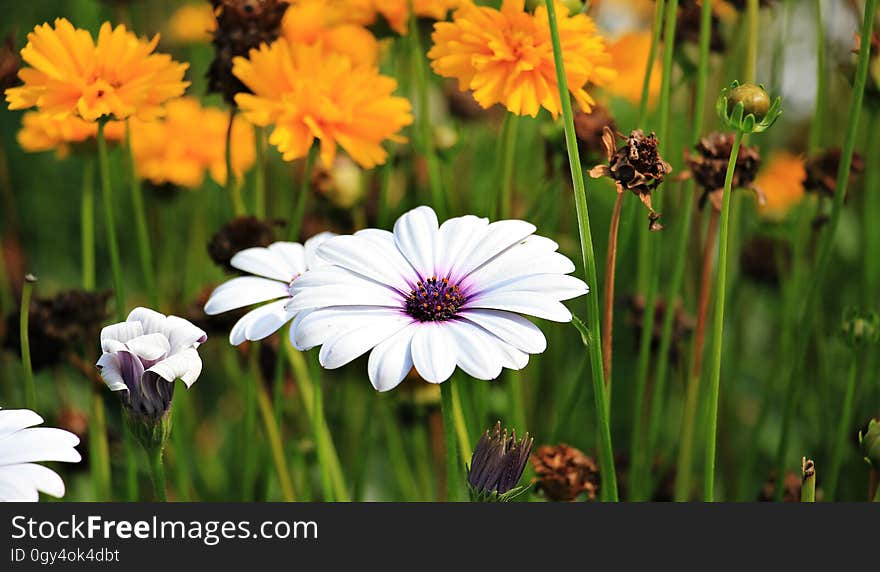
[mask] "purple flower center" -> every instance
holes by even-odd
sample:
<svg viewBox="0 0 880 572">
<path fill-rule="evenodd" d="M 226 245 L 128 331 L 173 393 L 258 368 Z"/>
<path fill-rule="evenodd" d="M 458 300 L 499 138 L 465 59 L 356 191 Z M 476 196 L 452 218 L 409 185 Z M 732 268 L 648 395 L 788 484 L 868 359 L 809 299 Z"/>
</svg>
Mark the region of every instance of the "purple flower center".
<svg viewBox="0 0 880 572">
<path fill-rule="evenodd" d="M 454 316 L 465 301 L 459 284 L 451 284 L 448 278 L 437 279 L 436 275 L 426 280 L 417 282 L 406 299 L 405 308 L 406 313 L 421 322 L 436 322 L 448 320 Z"/>
</svg>

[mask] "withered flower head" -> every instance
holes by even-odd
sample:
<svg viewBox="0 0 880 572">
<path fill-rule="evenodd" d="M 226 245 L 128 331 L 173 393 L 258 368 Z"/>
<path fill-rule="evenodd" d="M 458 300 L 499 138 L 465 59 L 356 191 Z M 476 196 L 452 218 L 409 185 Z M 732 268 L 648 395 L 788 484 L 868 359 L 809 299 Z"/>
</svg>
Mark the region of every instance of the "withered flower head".
<svg viewBox="0 0 880 572">
<path fill-rule="evenodd" d="M 517 487 L 532 449 L 533 440 L 527 432 L 522 439 L 517 440 L 515 430 L 508 434 L 507 428 L 502 431 L 500 420 L 492 430 L 488 430 L 482 435 L 473 452 L 467 475 L 468 484 L 472 499 L 476 501 L 508 501 L 522 491 L 523 487 Z"/>
<path fill-rule="evenodd" d="M 807 192 L 817 192 L 832 199 L 836 190 L 837 178 L 842 152 L 840 148 L 833 148 L 824 151 L 808 159 L 805 166 L 807 175 L 804 185 Z M 854 176 L 863 172 L 865 167 L 864 158 L 857 153 L 853 153 L 850 169 L 850 175 Z"/>
<path fill-rule="evenodd" d="M 80 290 L 61 291 L 53 297 L 44 298 L 40 297 L 32 299 L 29 311 L 29 325 L 28 329 L 31 348 L 32 363 L 35 370 L 50 367 L 63 361 L 67 352 L 76 350 L 85 340 L 91 340 L 97 333 L 108 316 L 106 304 L 110 297 L 110 292 L 88 292 Z M 7 317 L 7 329 L 9 333 L 5 344 L 8 349 L 16 352 L 20 347 L 20 340 L 18 324 L 19 316 L 17 312 Z"/>
<path fill-rule="evenodd" d="M 695 327 L 695 320 L 684 308 L 679 299 L 674 306 L 673 331 L 672 338 L 669 349 L 670 362 L 677 365 L 683 355 L 682 346 L 685 340 L 693 331 Z M 640 341 L 643 334 L 644 317 L 647 303 L 642 295 L 633 295 L 628 298 L 629 310 L 626 322 L 636 330 L 636 347 L 639 347 Z M 663 324 L 668 307 L 666 300 L 662 297 L 657 297 L 654 308 L 655 313 L 653 327 L 651 334 L 651 352 L 658 352 L 662 335 Z"/>
<path fill-rule="evenodd" d="M 288 0 L 211 0 L 217 21 L 217 27 L 214 33 L 213 43 L 215 50 L 215 57 L 208 72 L 209 90 L 221 94 L 228 103 L 235 106 L 234 97 L 237 93 L 250 93 L 247 87 L 232 74 L 233 59 L 238 56 L 246 57 L 251 49 L 256 48 L 264 43 L 270 44 L 279 37 L 282 18 L 288 7 Z"/>
<path fill-rule="evenodd" d="M 696 147 L 696 154 L 687 153 L 685 159 L 695 180 L 704 190 L 700 203 L 701 209 L 707 200 L 711 201 L 713 207 L 720 212 L 722 204 L 723 191 L 727 169 L 735 138 L 734 134 L 730 133 L 713 132 L 700 140 Z M 733 179 L 732 189 L 746 188 L 756 192 L 759 202 L 763 203 L 763 195 L 752 185 L 761 163 L 760 155 L 757 148 L 746 145 L 741 145 L 737 158 Z"/>
<path fill-rule="evenodd" d="M 589 114 L 579 110 L 575 113 L 574 122 L 575 130 L 581 154 L 586 155 L 598 155 L 605 152 L 603 138 L 605 128 L 609 129 L 612 133 L 616 131 L 616 123 L 606 107 L 600 104 L 596 104 Z"/>
<path fill-rule="evenodd" d="M 654 133 L 646 136 L 642 130 L 633 130 L 628 138 L 617 134 L 625 142 L 619 147 L 615 148 L 615 134 L 606 126 L 603 131 L 602 142 L 610 165 L 599 165 L 590 170 L 590 176 L 594 178 L 606 176 L 615 181 L 619 193 L 629 190 L 639 197 L 649 211 L 649 224 L 652 231 L 661 230 L 663 226 L 659 224 L 660 214 L 654 211 L 651 202 L 651 194 L 663 181 L 666 175 L 672 171 L 671 166 L 659 156 L 658 141 Z"/>
<path fill-rule="evenodd" d="M 599 489 L 600 481 L 599 470 L 595 461 L 579 450 L 564 443 L 555 446 L 547 445 L 539 447 L 536 453 L 532 456 L 531 461 L 538 479 L 538 488 L 549 500 L 569 502 L 574 501 L 582 493 L 586 493 L 588 500 L 594 500 Z"/>
<path fill-rule="evenodd" d="M 252 216 L 234 218 L 214 234 L 208 245 L 208 253 L 214 262 L 231 272 L 235 271 L 230 264 L 232 257 L 241 250 L 254 247 L 266 247 L 275 241 L 275 228 L 278 224 L 277 221 L 262 221 Z"/>
<path fill-rule="evenodd" d="M 782 502 L 800 502 L 801 498 L 801 477 L 791 471 L 787 471 L 784 479 L 783 486 L 784 490 L 782 498 Z M 775 472 L 771 472 L 761 489 L 758 498 L 758 502 L 773 502 L 775 498 L 776 482 L 776 476 Z"/>
<path fill-rule="evenodd" d="M 20 81 L 17 75 L 21 65 L 21 59 L 18 51 L 16 48 L 16 42 L 14 34 L 10 33 L 4 40 L 2 46 L 0 46 L 0 92 L 4 92 L 8 88 L 18 85 Z"/>
</svg>

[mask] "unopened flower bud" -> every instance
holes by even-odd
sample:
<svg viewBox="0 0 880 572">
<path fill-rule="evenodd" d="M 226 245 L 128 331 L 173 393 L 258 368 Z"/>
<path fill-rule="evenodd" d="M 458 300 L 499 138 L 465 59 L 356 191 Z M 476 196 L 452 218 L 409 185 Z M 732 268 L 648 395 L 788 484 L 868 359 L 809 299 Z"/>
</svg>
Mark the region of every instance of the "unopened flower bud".
<svg viewBox="0 0 880 572">
<path fill-rule="evenodd" d="M 741 102 L 744 107 L 744 115 L 753 114 L 759 123 L 767 114 L 771 105 L 770 97 L 764 88 L 754 84 L 743 84 L 731 90 L 728 96 L 727 109 L 729 114 L 732 114 L 735 106 Z"/>
<path fill-rule="evenodd" d="M 517 487 L 532 449 L 533 441 L 527 433 L 522 439 L 517 440 L 515 431 L 509 433 L 506 429 L 502 432 L 500 420 L 491 431 L 487 430 L 479 440 L 473 452 L 467 478 L 472 500 L 488 502 L 507 502 L 523 491 L 523 487 Z"/>
<path fill-rule="evenodd" d="M 866 462 L 876 470 L 880 470 L 880 420 L 876 419 L 872 419 L 868 425 L 867 431 L 863 434 L 860 430 L 859 438 L 862 454 Z"/>
<path fill-rule="evenodd" d="M 335 206 L 342 209 L 348 209 L 360 202 L 364 194 L 364 179 L 362 169 L 349 157 L 338 154 L 333 164 L 328 168 L 318 165 L 312 173 L 312 183 L 317 192 L 326 198 Z"/>
<path fill-rule="evenodd" d="M 869 344 L 876 343 L 880 337 L 880 317 L 874 312 L 863 313 L 853 309 L 849 309 L 846 313 L 842 325 L 842 333 L 847 344 L 852 348 L 858 348 Z"/>
</svg>

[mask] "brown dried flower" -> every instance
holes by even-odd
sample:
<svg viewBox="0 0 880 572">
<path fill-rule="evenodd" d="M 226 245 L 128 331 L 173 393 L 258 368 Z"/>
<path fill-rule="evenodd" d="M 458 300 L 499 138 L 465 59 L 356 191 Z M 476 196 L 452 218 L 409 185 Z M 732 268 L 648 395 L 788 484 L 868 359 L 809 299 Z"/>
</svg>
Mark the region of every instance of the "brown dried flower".
<svg viewBox="0 0 880 572">
<path fill-rule="evenodd" d="M 252 247 L 266 247 L 275 241 L 275 227 L 279 225 L 278 221 L 262 221 L 252 216 L 246 216 L 233 219 L 214 234 L 208 245 L 208 253 L 214 262 L 230 271 L 236 271 L 229 264 L 233 256 L 240 251 Z"/>
<path fill-rule="evenodd" d="M 574 125 L 580 151 L 582 155 L 598 155 L 605 152 L 603 140 L 604 131 L 606 128 L 615 133 L 616 125 L 614 120 L 605 106 L 596 104 L 590 113 L 585 113 L 581 111 L 576 112 L 574 119 Z"/>
<path fill-rule="evenodd" d="M 15 35 L 11 33 L 4 39 L 2 46 L 0 46 L 0 92 L 4 91 L 8 88 L 13 87 L 19 83 L 18 73 L 21 63 L 21 59 L 17 49 Z"/>
<path fill-rule="evenodd" d="M 651 202 L 651 194 L 672 170 L 671 166 L 659 155 L 658 142 L 654 133 L 646 136 L 642 130 L 633 130 L 628 138 L 619 133 L 618 136 L 625 141 L 619 148 L 615 148 L 615 134 L 606 126 L 603 131 L 602 142 L 610 165 L 599 165 L 590 170 L 590 176 L 594 178 L 606 176 L 615 181 L 618 192 L 631 191 L 642 201 L 649 210 L 649 224 L 652 231 L 661 230 L 663 226 L 658 223 L 661 214 L 654 211 Z"/>
<path fill-rule="evenodd" d="M 784 490 L 782 498 L 783 502 L 800 502 L 801 498 L 801 477 L 791 471 L 787 471 L 783 483 Z M 776 476 L 775 472 L 771 472 L 761 489 L 758 499 L 759 502 L 773 502 L 775 497 L 776 483 Z"/>
<path fill-rule="evenodd" d="M 287 0 L 211 0 L 217 21 L 217 26 L 212 43 L 215 49 L 215 57 L 208 72 L 209 90 L 221 94 L 228 103 L 235 106 L 234 97 L 237 93 L 250 93 L 247 87 L 232 74 L 233 59 L 238 56 L 246 57 L 249 51 L 264 43 L 271 43 L 279 37 L 281 21 L 288 6 Z"/>
<path fill-rule="evenodd" d="M 569 502 L 574 501 L 582 493 L 586 493 L 588 500 L 595 500 L 600 484 L 599 470 L 595 461 L 579 450 L 563 443 L 554 446 L 550 445 L 543 445 L 532 455 L 531 460 L 538 479 L 538 488 L 549 500 Z"/>
<path fill-rule="evenodd" d="M 673 332 L 669 350 L 670 363 L 678 364 L 684 354 L 682 346 L 684 342 L 693 331 L 695 327 L 695 320 L 684 308 L 679 299 L 675 305 L 674 311 Z M 632 295 L 628 297 L 629 312 L 626 322 L 636 330 L 636 347 L 639 347 L 646 308 L 646 301 L 642 295 Z M 654 308 L 655 313 L 653 327 L 651 334 L 651 352 L 658 352 L 662 335 L 663 324 L 667 310 L 666 300 L 662 297 L 657 297 Z"/>
<path fill-rule="evenodd" d="M 735 136 L 731 133 L 713 132 L 700 140 L 696 147 L 696 154 L 687 153 L 685 158 L 694 179 L 705 190 L 700 200 L 700 206 L 703 207 L 707 200 L 711 202 L 713 207 L 720 212 L 722 205 L 723 191 L 728 164 L 733 147 Z M 763 204 L 764 200 L 763 194 L 756 188 L 752 186 L 761 163 L 760 155 L 757 148 L 741 144 L 737 157 L 732 186 L 733 189 L 742 188 L 750 189 L 757 194 L 759 202 Z"/>
<path fill-rule="evenodd" d="M 807 176 L 804 186 L 807 191 L 818 192 L 830 198 L 834 197 L 837 184 L 837 178 L 842 152 L 840 148 L 832 148 L 824 151 L 808 159 L 805 165 Z M 850 175 L 854 176 L 863 172 L 865 167 L 864 158 L 860 155 L 854 152 L 850 169 Z"/>
</svg>

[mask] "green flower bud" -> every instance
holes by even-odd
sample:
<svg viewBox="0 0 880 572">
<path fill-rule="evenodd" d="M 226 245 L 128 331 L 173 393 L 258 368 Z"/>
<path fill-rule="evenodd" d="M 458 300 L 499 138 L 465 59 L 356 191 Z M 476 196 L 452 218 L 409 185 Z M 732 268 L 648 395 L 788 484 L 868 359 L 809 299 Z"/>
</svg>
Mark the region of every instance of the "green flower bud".
<svg viewBox="0 0 880 572">
<path fill-rule="evenodd" d="M 863 313 L 855 309 L 848 309 L 845 314 L 841 329 L 843 335 L 847 344 L 852 348 L 858 348 L 869 344 L 876 343 L 880 337 L 880 317 L 874 312 Z"/>
<path fill-rule="evenodd" d="M 717 114 L 723 123 L 729 128 L 746 134 L 763 132 L 771 127 L 781 114 L 781 98 L 777 97 L 773 101 L 762 86 L 751 84 L 740 85 L 736 80 L 728 88 L 723 89 L 716 103 Z"/>
<path fill-rule="evenodd" d="M 869 423 L 867 431 L 863 434 L 860 430 L 859 439 L 862 453 L 865 460 L 873 469 L 880 470 L 880 420 L 872 419 Z"/>
<path fill-rule="evenodd" d="M 760 122 L 767 114 L 771 106 L 771 101 L 768 93 L 760 86 L 752 84 L 743 84 L 731 90 L 728 96 L 727 107 L 728 114 L 732 114 L 735 107 L 738 103 L 742 103 L 745 115 L 751 114 L 755 116 L 756 121 Z"/>
</svg>

